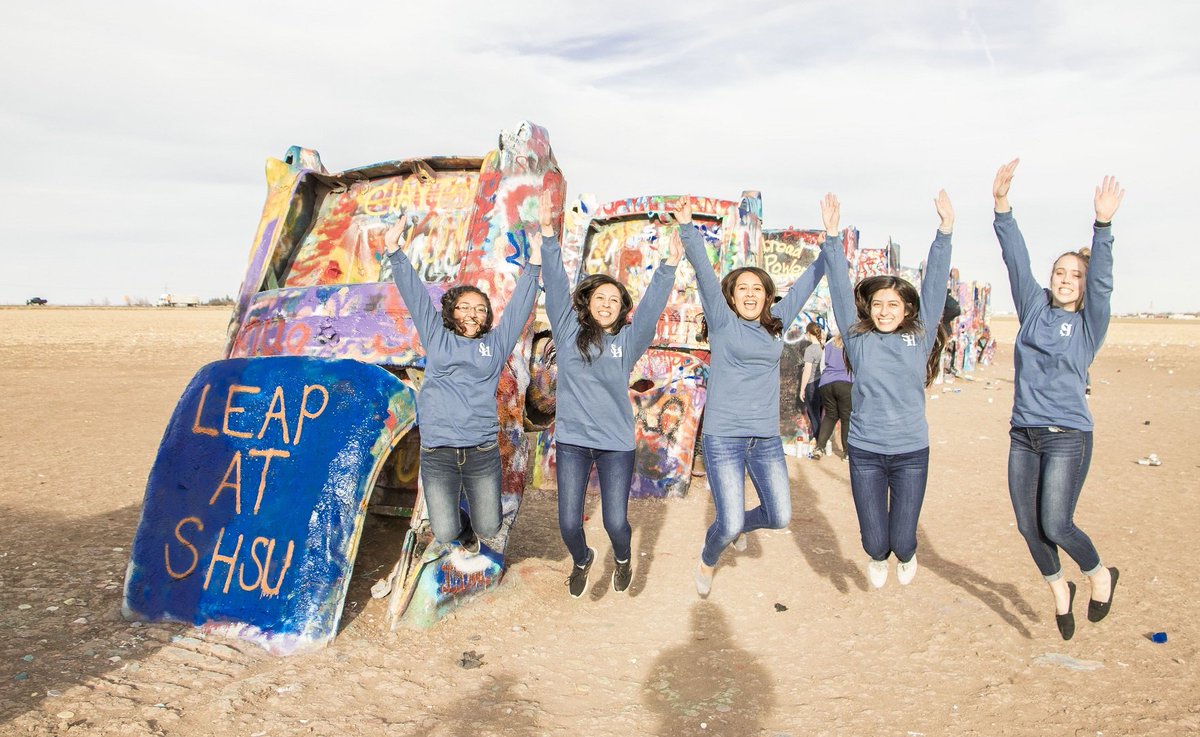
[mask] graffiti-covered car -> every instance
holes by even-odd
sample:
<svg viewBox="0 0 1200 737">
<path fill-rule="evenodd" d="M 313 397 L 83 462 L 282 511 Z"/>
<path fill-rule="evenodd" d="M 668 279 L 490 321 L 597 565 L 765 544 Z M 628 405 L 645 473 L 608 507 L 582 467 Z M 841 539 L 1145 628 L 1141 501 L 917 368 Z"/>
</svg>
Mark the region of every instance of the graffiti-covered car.
<svg viewBox="0 0 1200 737">
<path fill-rule="evenodd" d="M 500 135 L 498 148 L 480 157 L 437 156 L 390 161 L 338 172 L 327 172 L 317 151 L 292 146 L 282 160 L 267 160 L 267 198 L 229 326 L 225 358 L 200 369 L 176 407 L 151 472 L 126 582 L 124 613 L 130 617 L 179 620 L 256 641 L 274 652 L 288 653 L 326 644 L 335 634 L 368 504 L 393 491 L 385 507 L 402 510 L 413 519 L 395 570 L 374 592 L 389 597 L 389 617 L 419 625 L 431 623 L 456 604 L 497 584 L 504 570 L 506 543 L 526 482 L 528 452 L 523 428 L 531 330 L 527 327 L 501 377 L 498 398 L 501 432 L 503 527 L 476 555 L 432 543 L 416 486 L 420 430 L 415 401 L 425 362 L 410 315 L 393 284 L 382 236 L 396 223 L 404 224 L 404 248 L 435 300 L 453 285 L 470 284 L 486 292 L 499 314 L 505 307 L 527 253 L 526 228 L 536 229 L 538 193 L 549 187 L 561 203 L 564 184 L 544 129 L 526 121 Z"/>
</svg>

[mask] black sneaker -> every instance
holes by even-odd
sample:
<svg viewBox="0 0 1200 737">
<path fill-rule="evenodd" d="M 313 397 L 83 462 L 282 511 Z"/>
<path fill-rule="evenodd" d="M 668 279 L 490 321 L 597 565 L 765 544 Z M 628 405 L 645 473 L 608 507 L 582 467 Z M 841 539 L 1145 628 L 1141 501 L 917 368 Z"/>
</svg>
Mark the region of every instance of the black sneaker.
<svg viewBox="0 0 1200 737">
<path fill-rule="evenodd" d="M 572 597 L 577 598 L 582 596 L 587 587 L 589 571 L 594 559 L 594 551 L 589 548 L 587 558 L 583 566 L 573 566 L 571 574 L 566 582 Z"/>
<path fill-rule="evenodd" d="M 463 531 L 457 540 L 466 553 L 472 555 L 477 555 L 480 551 L 480 541 L 474 530 L 467 526 Z"/>
<path fill-rule="evenodd" d="M 615 569 L 612 578 L 612 584 L 614 592 L 623 592 L 628 589 L 632 578 L 631 561 L 615 561 Z"/>
</svg>

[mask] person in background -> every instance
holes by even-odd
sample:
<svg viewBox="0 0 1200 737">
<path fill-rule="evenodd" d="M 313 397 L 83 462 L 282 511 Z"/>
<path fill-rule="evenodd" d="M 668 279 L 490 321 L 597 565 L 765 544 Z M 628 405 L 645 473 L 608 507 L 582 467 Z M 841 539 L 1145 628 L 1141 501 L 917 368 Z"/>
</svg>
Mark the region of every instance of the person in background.
<svg viewBox="0 0 1200 737">
<path fill-rule="evenodd" d="M 801 377 L 798 386 L 797 398 L 805 413 L 809 425 L 810 438 L 814 443 L 821 421 L 822 405 L 818 390 L 818 383 L 821 376 L 825 333 L 822 327 L 814 321 L 810 321 L 805 330 L 807 342 L 803 350 L 801 361 Z M 814 445 L 814 453 L 817 447 L 824 447 Z"/>
<path fill-rule="evenodd" d="M 836 425 L 840 424 L 841 458 L 847 460 L 848 435 L 852 410 L 852 390 L 853 376 L 846 362 L 842 335 L 837 335 L 827 342 L 824 349 L 824 357 L 825 367 L 819 379 L 819 393 L 823 407 L 823 413 L 812 456 L 817 461 L 824 455 L 824 449 L 832 437 Z"/>
</svg>

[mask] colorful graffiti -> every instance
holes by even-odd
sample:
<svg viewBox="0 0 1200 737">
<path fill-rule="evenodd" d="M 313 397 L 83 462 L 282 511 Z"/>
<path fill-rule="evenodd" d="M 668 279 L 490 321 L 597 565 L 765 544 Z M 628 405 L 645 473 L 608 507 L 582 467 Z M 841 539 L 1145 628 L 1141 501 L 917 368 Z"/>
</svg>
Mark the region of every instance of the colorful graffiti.
<svg viewBox="0 0 1200 737">
<path fill-rule="evenodd" d="M 708 357 L 706 352 L 694 353 L 652 348 L 635 364 L 632 375 L 635 379 L 629 393 L 634 413 L 635 435 L 635 468 L 630 492 L 632 497 L 683 497 L 689 488 L 696 440 L 705 401 Z M 531 484 L 534 488 L 555 489 L 556 460 L 553 422 L 546 429 L 536 434 L 531 451 Z M 590 490 L 599 490 L 598 479 L 594 471 L 588 485 Z"/>
<path fill-rule="evenodd" d="M 800 383 L 802 376 L 802 355 L 807 343 L 804 338 L 807 325 L 814 321 L 826 328 L 832 324 L 832 310 L 827 280 L 823 279 L 798 316 L 785 330 L 784 337 L 785 346 L 781 356 L 780 373 L 780 432 L 785 448 L 793 448 L 797 442 L 808 442 L 815 434 L 816 428 L 811 427 L 800 398 Z M 772 277 L 780 294 L 784 293 L 820 256 L 819 244 L 823 241 L 824 230 L 778 229 L 763 232 L 762 259 L 763 267 Z M 853 261 L 858 241 L 858 231 L 852 228 L 843 232 L 845 248 L 849 259 Z"/>
<path fill-rule="evenodd" d="M 632 496 L 684 496 L 690 486 L 691 466 L 706 395 L 707 343 L 700 339 L 702 316 L 694 271 L 686 261 L 678 267 L 676 286 L 658 323 L 652 347 L 635 366 L 631 378 L 630 400 L 634 406 L 636 449 Z M 663 215 L 676 208 L 679 196 L 646 196 L 624 199 L 597 206 L 592 195 L 583 195 L 566 212 L 563 260 L 573 284 L 585 274 L 606 273 L 625 283 L 637 303 L 648 286 L 653 267 L 666 252 L 674 225 Z M 705 237 L 716 272 L 721 272 L 725 265 L 759 264 L 761 259 L 761 196 L 748 190 L 739 201 L 691 197 L 696 224 Z M 555 487 L 553 425 L 550 421 L 533 439 L 530 468 L 531 484 L 538 489 Z M 540 414 L 552 415 L 553 350 L 547 341 L 534 361 L 536 396 L 533 402 Z"/>
<path fill-rule="evenodd" d="M 304 360 L 322 364 L 344 359 L 386 366 L 412 390 L 419 386 L 425 359 L 408 312 L 391 281 L 390 265 L 384 257 L 383 234 L 396 223 L 403 224 L 402 246 L 423 277 L 435 302 L 453 284 L 471 284 L 487 294 L 499 319 L 528 254 L 527 229 L 536 226 L 538 194 L 547 187 L 561 203 L 566 189 L 544 128 L 525 122 L 500 134 L 499 148 L 479 158 L 439 157 L 386 162 L 337 173 L 327 172 L 315 151 L 293 147 L 284 159 L 267 163 L 268 194 L 231 324 L 225 355 L 239 361 Z M 497 396 L 502 462 L 503 528 L 495 538 L 483 541 L 484 555 L 464 568 L 444 547 L 432 545 L 421 497 L 386 506 L 393 509 L 413 509 L 412 529 L 405 539 L 402 572 L 389 580 L 402 582 L 402 598 L 418 612 L 413 621 L 428 623 L 479 591 L 496 585 L 503 574 L 505 547 L 527 480 L 529 454 L 524 432 L 524 399 L 530 382 L 529 345 L 532 331 L 527 329 L 501 376 Z M 392 469 L 382 485 L 402 490 L 420 475 L 416 443 L 400 443 L 384 466 Z M 287 623 L 248 620 L 229 624 L 230 630 L 260 641 Z M 336 541 L 346 530 L 330 528 L 322 532 Z M 447 579 L 451 585 L 432 585 L 423 577 Z M 405 610 L 390 607 L 394 627 Z M 421 560 L 440 559 L 437 565 L 421 565 Z M 373 479 L 376 469 L 356 480 Z"/>
<path fill-rule="evenodd" d="M 326 645 L 335 635 L 363 523 L 366 503 L 379 470 L 393 445 L 415 422 L 415 395 L 389 372 L 361 362 L 287 357 L 221 360 L 201 369 L 186 389 L 168 425 L 150 476 L 125 584 L 124 611 L 129 618 L 182 621 L 249 639 L 279 655 Z"/>
</svg>

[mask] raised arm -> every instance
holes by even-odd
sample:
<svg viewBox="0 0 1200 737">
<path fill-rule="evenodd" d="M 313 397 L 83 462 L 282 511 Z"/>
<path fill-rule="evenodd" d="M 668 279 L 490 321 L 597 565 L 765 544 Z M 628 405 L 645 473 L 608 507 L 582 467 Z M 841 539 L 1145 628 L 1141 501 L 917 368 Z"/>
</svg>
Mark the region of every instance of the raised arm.
<svg viewBox="0 0 1200 737">
<path fill-rule="evenodd" d="M 511 352 L 532 311 L 536 296 L 540 265 L 530 260 L 523 269 L 497 326 L 492 344 L 505 355 Z"/>
<path fill-rule="evenodd" d="M 842 236 L 838 228 L 840 217 L 840 204 L 834 194 L 830 193 L 820 202 L 823 223 L 826 231 L 824 240 L 821 245 L 822 259 L 825 261 L 834 315 L 840 331 L 844 336 L 857 321 L 857 314 L 849 272 L 849 266 L 845 253 Z"/>
<path fill-rule="evenodd" d="M 784 325 L 788 326 L 796 318 L 822 278 L 826 273 L 826 259 L 822 257 L 811 264 L 793 284 L 783 299 L 778 303 L 772 306 L 772 314 L 781 319 Z"/>
<path fill-rule="evenodd" d="M 941 221 L 926 260 L 926 267 L 921 287 L 921 319 L 925 329 L 925 341 L 927 349 L 932 348 L 946 303 L 947 291 L 947 283 L 950 271 L 952 246 L 951 241 L 954 219 L 954 211 L 948 195 L 943 188 L 933 202 Z"/>
<path fill-rule="evenodd" d="M 392 277 L 409 312 L 423 347 L 427 349 L 438 330 L 444 330 L 440 314 L 429 294 L 428 289 L 405 254 L 399 247 L 399 240 L 404 230 L 403 223 L 397 223 L 385 233 L 384 239 L 386 248 L 385 252 L 391 264 Z"/>
<path fill-rule="evenodd" d="M 631 323 L 630 349 L 627 363 L 631 367 L 650 345 L 655 335 L 657 324 L 673 289 L 678 264 L 682 256 L 683 248 L 678 231 L 673 229 L 669 236 L 669 252 L 667 258 L 663 260 L 655 270 L 649 286 L 639 302 Z"/>
<path fill-rule="evenodd" d="M 698 288 L 705 317 L 711 331 L 721 325 L 726 324 L 733 318 L 721 290 L 720 281 L 716 276 L 701 234 L 692 222 L 692 211 L 689 196 L 685 195 L 681 199 L 674 214 L 679 224 L 679 233 L 686 257 L 696 274 Z"/>
<path fill-rule="evenodd" d="M 1095 201 L 1096 219 L 1086 281 L 1083 312 L 1085 323 L 1097 349 L 1101 345 L 1105 337 L 1111 314 L 1111 297 L 1113 286 L 1113 266 L 1111 221 L 1123 198 L 1124 191 L 1114 177 L 1109 176 L 1096 188 Z"/>
<path fill-rule="evenodd" d="M 993 185 L 994 207 L 995 212 L 994 229 L 1002 249 L 1002 256 L 1009 274 L 1010 287 L 1019 320 L 1023 319 L 1030 307 L 1046 299 L 1043 289 L 1037 282 L 1031 271 L 1029 254 L 1023 237 L 1015 221 L 1008 198 L 1008 194 L 1019 159 L 1015 159 L 998 169 Z"/>
<path fill-rule="evenodd" d="M 553 226 L 552 192 L 544 190 L 540 198 L 539 207 L 541 254 L 543 260 L 542 277 L 546 295 L 545 302 L 546 312 L 557 340 L 564 336 L 576 322 L 573 317 L 572 297 L 568 277 L 562 262 L 561 247 Z"/>
</svg>

